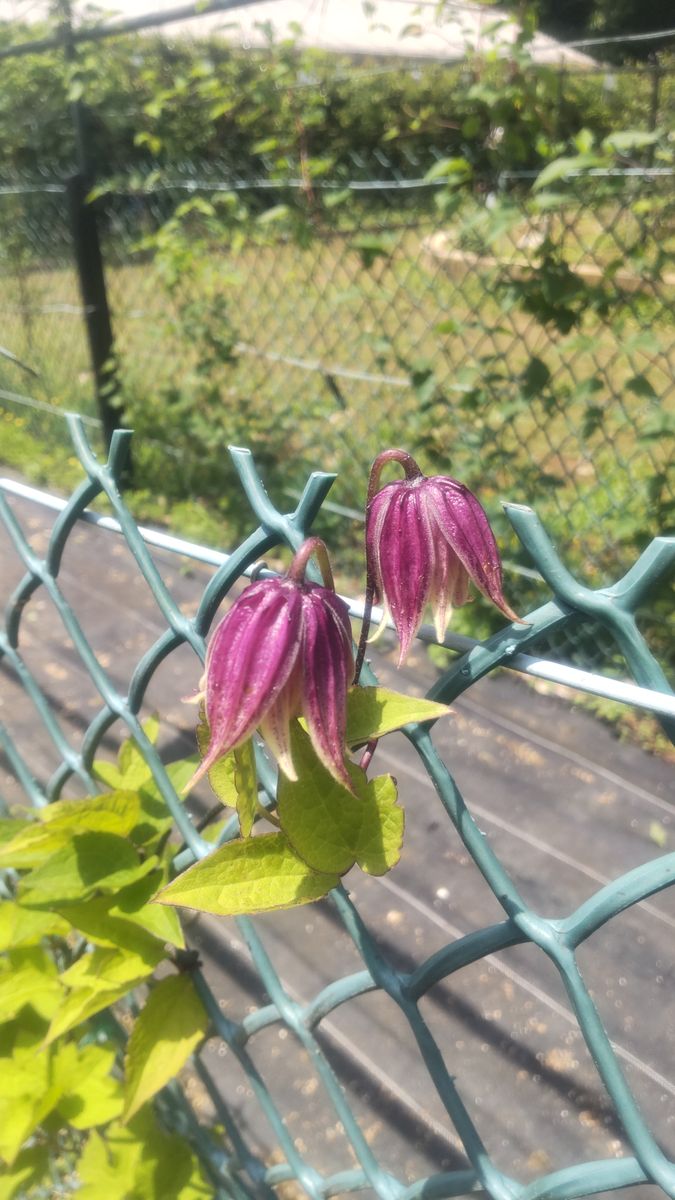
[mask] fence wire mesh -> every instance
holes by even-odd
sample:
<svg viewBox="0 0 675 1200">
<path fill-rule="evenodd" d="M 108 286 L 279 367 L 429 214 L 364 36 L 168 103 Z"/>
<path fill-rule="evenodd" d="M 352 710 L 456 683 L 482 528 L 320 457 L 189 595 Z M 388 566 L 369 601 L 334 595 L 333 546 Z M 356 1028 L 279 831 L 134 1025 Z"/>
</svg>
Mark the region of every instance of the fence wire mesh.
<svg viewBox="0 0 675 1200">
<path fill-rule="evenodd" d="M 141 173 L 114 181 L 97 202 L 126 418 L 137 429 L 140 485 L 181 496 L 217 497 L 222 491 L 222 460 L 227 441 L 247 441 L 272 475 L 294 488 L 317 456 L 340 475 L 335 502 L 352 509 L 364 470 L 382 445 L 403 443 L 431 470 L 450 470 L 478 490 L 499 526 L 500 502 L 524 484 L 574 563 L 597 585 L 627 564 L 655 526 L 668 525 L 673 511 L 672 432 L 675 404 L 673 177 L 666 171 L 606 174 L 562 181 L 552 208 L 533 206 L 528 181 L 512 175 L 446 211 L 436 205 L 444 181 L 427 177 L 430 159 L 393 164 L 380 152 L 356 157 L 340 177 L 290 180 L 265 161 L 254 181 L 213 164 L 189 164 L 169 176 Z M 40 371 L 31 399 L 94 414 L 63 192 L 9 184 L 0 194 L 0 248 L 7 281 L 0 308 L 6 342 Z M 2 367 L 8 420 L 30 420 L 39 431 L 46 418 L 17 396 L 16 376 Z M 595 638 L 582 645 L 572 639 L 556 648 L 584 666 L 611 666 Z M 517 567 L 525 563 L 506 523 L 499 530 L 510 542 L 506 556 Z"/>
<path fill-rule="evenodd" d="M 193 975 L 223 1054 L 226 1078 L 238 1080 L 227 1099 L 215 1080 L 214 1059 L 204 1052 L 195 1067 L 222 1129 L 221 1147 L 204 1137 L 185 1094 L 175 1089 L 160 1098 L 163 1120 L 192 1140 L 219 1197 L 302 1195 L 318 1198 L 362 1192 L 387 1200 L 439 1200 L 476 1191 L 497 1200 L 563 1200 L 653 1183 L 667 1196 L 675 1197 L 675 1165 L 662 1145 L 667 1127 L 651 1104 L 646 1118 L 625 1073 L 636 1062 L 611 1041 L 585 977 L 593 972 L 585 947 L 596 933 L 673 883 L 675 854 L 653 856 L 608 879 L 566 916 L 545 916 L 546 902 L 529 904 L 464 800 L 427 727 L 409 726 L 406 736 L 417 757 L 417 773 L 431 782 L 444 813 L 491 896 L 494 920 L 461 936 L 445 935 L 431 957 L 405 962 L 369 928 L 367 907 L 341 886 L 317 915 L 331 952 L 329 977 L 318 984 L 311 972 L 285 980 L 282 946 L 275 938 L 286 917 L 238 918 L 216 951 L 216 963 L 233 973 L 222 1004 L 200 969 Z M 209 580 L 192 615 L 187 615 L 172 594 L 119 494 L 118 482 L 128 444 L 127 435 L 116 434 L 107 467 L 93 456 L 80 421 L 68 421 L 86 478 L 60 511 L 45 548 L 31 546 L 34 522 L 20 520 L 4 489 L 0 489 L 0 515 L 22 575 L 12 595 L 0 644 L 4 670 L 33 709 L 35 727 L 45 732 L 57 755 L 51 779 L 35 774 L 35 729 L 27 744 L 12 734 L 12 711 L 0 729 L 6 762 L 28 801 L 41 806 L 65 793 L 97 788 L 91 763 L 111 730 L 132 735 L 174 820 L 183 845 L 175 864 L 182 868 L 209 849 L 173 787 L 164 756 L 149 741 L 140 719 L 156 676 L 166 701 L 165 663 L 187 649 L 203 661 L 205 638 L 218 607 L 245 571 L 276 547 L 297 548 L 316 518 L 332 481 L 330 475 L 314 474 L 291 516 L 274 510 L 246 451 L 233 456 L 246 497 L 260 524 Z M 503 1143 L 481 1119 L 481 1084 L 468 1096 L 463 1042 L 448 1048 L 436 1031 L 440 1017 L 430 1001 L 434 988 L 487 967 L 495 953 L 526 945 L 559 983 L 566 1019 L 580 1033 L 606 1093 L 602 1124 L 612 1132 L 615 1156 L 585 1157 L 580 1145 L 577 1158 L 550 1169 L 541 1145 L 531 1146 L 530 1183 L 520 1182 L 500 1165 Z M 656 539 L 623 579 L 601 593 L 587 591 L 568 575 L 532 511 L 517 507 L 508 513 L 515 530 L 554 596 L 529 617 L 530 626 L 509 626 L 463 657 L 438 681 L 432 695 L 449 701 L 546 634 L 574 620 L 599 624 L 617 644 L 635 681 L 672 697 L 667 681 L 635 628 L 634 614 L 643 597 L 673 565 L 674 540 Z M 445 1137 L 445 1163 L 429 1176 L 409 1164 L 399 1176 L 378 1156 L 376 1131 L 363 1120 L 360 1094 L 345 1083 L 343 1016 L 374 995 L 398 1056 L 423 1068 L 425 1102 L 441 1115 L 427 1124 L 426 1136 Z M 119 524 L 141 592 L 147 589 L 157 613 L 151 642 L 126 678 L 116 678 L 121 612 L 111 628 L 107 660 L 85 633 L 90 614 L 68 599 L 72 583 L 61 565 L 81 537 L 83 511 L 98 497 L 107 499 Z M 52 611 L 94 694 L 89 717 L 78 703 L 78 734 L 67 732 L 50 677 L 42 679 L 31 664 L 35 649 L 32 615 L 45 627 L 45 609 Z M 324 1132 L 335 1131 L 338 1167 L 318 1169 L 318 1150 L 299 1134 L 299 1112 L 331 1114 Z M 503 1134 L 523 1120 L 520 1103 L 536 1108 L 536 1095 L 518 1074 Z M 300 1070 L 292 1113 L 279 1093 L 280 1070 L 287 1080 Z M 272 1160 L 260 1156 L 260 1127 L 269 1129 L 276 1147 Z M 114 575 L 120 560 L 97 549 L 92 562 L 97 576 L 107 560 Z M 534 1056 L 547 1028 L 526 1024 Z M 238 834 L 234 819 L 219 837 L 221 842 Z M 652 1081 L 667 1089 L 665 1077 L 652 1069 Z M 474 1075 L 488 1056 L 473 1060 Z M 675 733 L 672 719 L 664 718 L 664 727 Z M 408 1119 L 416 1103 L 408 1097 Z"/>
</svg>

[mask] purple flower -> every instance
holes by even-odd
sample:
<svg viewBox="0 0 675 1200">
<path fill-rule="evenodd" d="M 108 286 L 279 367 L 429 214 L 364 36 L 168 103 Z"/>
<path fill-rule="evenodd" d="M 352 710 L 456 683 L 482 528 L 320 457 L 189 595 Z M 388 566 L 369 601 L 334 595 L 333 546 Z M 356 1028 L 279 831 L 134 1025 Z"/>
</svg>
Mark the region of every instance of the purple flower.
<svg viewBox="0 0 675 1200">
<path fill-rule="evenodd" d="M 297 779 L 291 755 L 289 722 L 303 715 L 316 753 L 329 772 L 349 790 L 352 786 L 344 760 L 347 690 L 352 680 L 354 666 L 351 629 L 347 604 L 335 594 L 325 546 L 317 537 L 306 541 L 295 556 L 286 576 L 253 583 L 237 598 L 216 629 L 208 646 L 203 683 L 206 715 L 211 739 L 205 756 L 189 787 L 207 772 L 219 758 L 243 742 L 258 728 L 287 778 Z M 308 559 L 316 553 L 327 587 L 307 582 L 304 577 Z"/>
<path fill-rule="evenodd" d="M 369 593 L 392 619 L 400 641 L 399 666 L 403 663 L 420 626 L 427 601 L 431 604 L 437 636 L 443 638 L 452 609 L 467 602 L 469 580 L 511 620 L 520 620 L 503 599 L 500 555 L 486 515 L 477 498 L 462 483 L 445 476 L 425 477 L 412 457 L 402 450 L 388 450 L 378 456 L 371 471 L 366 512 L 366 558 Z M 377 491 L 382 467 L 393 460 L 404 467 L 405 479 L 390 483 Z"/>
</svg>

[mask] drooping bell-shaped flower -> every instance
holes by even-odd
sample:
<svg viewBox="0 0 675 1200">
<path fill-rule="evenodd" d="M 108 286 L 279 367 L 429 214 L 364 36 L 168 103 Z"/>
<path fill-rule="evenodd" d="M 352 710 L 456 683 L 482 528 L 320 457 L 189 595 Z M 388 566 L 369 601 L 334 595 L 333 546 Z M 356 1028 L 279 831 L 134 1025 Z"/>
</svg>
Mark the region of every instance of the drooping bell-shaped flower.
<svg viewBox="0 0 675 1200">
<path fill-rule="evenodd" d="M 232 605 L 216 629 L 208 647 L 203 684 L 206 717 L 211 735 L 206 754 L 189 787 L 210 769 L 216 760 L 248 739 L 257 727 L 288 779 L 297 779 L 292 759 L 289 726 L 291 719 L 304 716 L 315 752 L 330 773 L 349 790 L 352 786 L 345 763 L 346 700 L 354 669 L 351 629 L 347 604 L 335 593 L 325 546 L 318 538 L 307 539 L 295 556 L 286 576 L 251 583 Z M 326 587 L 306 581 L 304 574 L 310 555 L 317 554 Z"/>
<path fill-rule="evenodd" d="M 388 450 L 378 456 L 371 471 L 366 512 L 366 558 L 369 589 L 376 603 L 382 603 L 386 615 L 391 617 L 400 641 L 399 666 L 405 659 L 421 623 L 426 604 L 431 604 L 438 640 L 443 639 L 452 610 L 468 601 L 470 581 L 511 620 L 519 620 L 503 597 L 501 562 L 495 539 L 481 504 L 465 485 L 447 476 L 424 476 L 414 459 L 402 450 Z M 405 478 L 388 484 L 378 490 L 380 475 L 386 463 L 394 461 L 404 466 Z"/>
</svg>

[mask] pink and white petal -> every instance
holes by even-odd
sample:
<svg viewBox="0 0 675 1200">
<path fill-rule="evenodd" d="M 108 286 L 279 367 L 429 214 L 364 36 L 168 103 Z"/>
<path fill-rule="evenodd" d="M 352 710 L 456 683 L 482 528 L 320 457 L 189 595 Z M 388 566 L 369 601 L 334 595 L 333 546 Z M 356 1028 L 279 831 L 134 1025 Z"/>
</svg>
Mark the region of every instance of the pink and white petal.
<svg viewBox="0 0 675 1200">
<path fill-rule="evenodd" d="M 476 497 L 463 485 L 456 481 L 442 477 L 430 477 L 424 485 L 428 491 L 429 503 L 433 505 L 438 525 L 448 544 L 458 557 L 478 590 L 495 604 L 509 619 L 519 621 L 518 617 L 507 604 L 503 595 L 501 561 L 496 543 L 486 514 Z"/>
<path fill-rule="evenodd" d="M 285 685 L 298 657 L 301 637 L 301 602 L 299 590 L 294 585 L 282 580 L 268 580 L 249 589 L 235 602 L 216 631 L 207 673 L 206 712 L 211 734 L 208 755 L 214 748 L 218 757 L 241 742 L 252 733 Z"/>
<path fill-rule="evenodd" d="M 469 577 L 462 561 L 451 551 L 451 564 L 448 579 L 448 597 L 450 605 L 454 608 L 462 607 L 469 599 Z"/>
<path fill-rule="evenodd" d="M 375 603 L 380 603 L 382 598 L 382 586 L 380 552 L 380 548 L 383 525 L 399 484 L 390 484 L 377 493 L 368 506 L 366 517 L 366 561 L 369 575 L 374 586 L 374 595 Z"/>
<path fill-rule="evenodd" d="M 345 763 L 346 706 L 347 690 L 351 682 L 354 666 L 350 666 L 351 652 L 351 636 L 348 657 L 345 646 L 346 632 L 341 621 L 337 618 L 333 607 L 328 607 L 320 594 L 325 589 L 315 588 L 303 596 L 303 642 L 302 646 L 303 696 L 302 708 L 313 746 L 320 760 L 335 779 L 351 791 L 352 785 Z"/>
<path fill-rule="evenodd" d="M 404 482 L 398 485 L 399 491 L 391 504 L 383 526 L 379 549 L 381 566 L 383 592 L 400 641 L 399 666 L 403 663 L 421 623 L 431 584 L 434 559 L 433 537 L 420 484 Z"/>
<path fill-rule="evenodd" d="M 283 773 L 289 780 L 294 781 L 298 778 L 291 755 L 290 721 L 302 714 L 302 684 L 298 661 L 295 668 L 289 679 L 260 723 L 260 732 Z"/>
<path fill-rule="evenodd" d="M 453 560 L 457 561 L 455 556 L 451 552 L 444 538 L 437 529 L 433 510 L 426 509 L 432 529 L 437 534 L 434 538 L 434 553 L 430 586 L 429 591 L 429 602 L 431 606 L 437 640 L 442 641 L 446 632 L 450 614 L 448 610 L 450 597 L 449 593 L 448 582 Z"/>
</svg>

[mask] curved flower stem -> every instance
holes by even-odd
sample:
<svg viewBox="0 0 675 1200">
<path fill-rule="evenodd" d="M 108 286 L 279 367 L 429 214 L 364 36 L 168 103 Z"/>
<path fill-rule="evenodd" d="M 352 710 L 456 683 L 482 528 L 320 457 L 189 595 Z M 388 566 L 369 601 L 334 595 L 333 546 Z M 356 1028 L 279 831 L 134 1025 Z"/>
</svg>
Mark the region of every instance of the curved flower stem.
<svg viewBox="0 0 675 1200">
<path fill-rule="evenodd" d="M 256 812 L 257 816 L 267 821 L 279 829 L 282 827 L 279 819 L 274 812 L 259 801 L 256 801 Z"/>
<path fill-rule="evenodd" d="M 401 449 L 392 449 L 382 452 L 377 456 L 372 465 L 369 480 L 366 504 L 366 512 L 374 496 L 378 489 L 382 470 L 388 462 L 397 462 L 402 466 L 407 480 L 422 478 L 423 474 L 414 458 L 407 452 Z"/>
<path fill-rule="evenodd" d="M 316 559 L 326 588 L 335 591 L 334 580 L 326 546 L 322 539 L 314 536 L 305 540 L 295 555 L 287 573 L 287 577 L 297 583 L 303 582 L 308 561 L 314 555 Z"/>
<path fill-rule="evenodd" d="M 365 657 L 366 648 L 370 627 L 375 588 L 370 565 L 367 563 L 367 575 L 366 592 L 363 617 L 355 664 L 354 681 L 354 687 L 358 684 Z"/>
<path fill-rule="evenodd" d="M 365 772 L 366 772 L 372 760 L 373 756 L 378 744 L 379 739 L 375 738 L 368 742 L 366 746 L 359 762 L 359 767 Z"/>
</svg>

